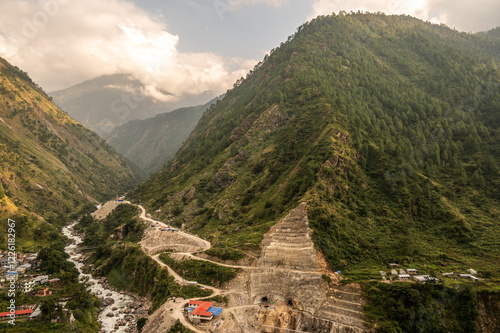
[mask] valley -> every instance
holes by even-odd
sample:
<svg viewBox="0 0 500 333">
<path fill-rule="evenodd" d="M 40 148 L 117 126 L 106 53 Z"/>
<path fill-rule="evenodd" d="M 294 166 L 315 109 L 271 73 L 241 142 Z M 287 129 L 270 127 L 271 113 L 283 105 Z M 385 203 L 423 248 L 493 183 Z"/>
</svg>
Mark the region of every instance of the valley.
<svg viewBox="0 0 500 333">
<path fill-rule="evenodd" d="M 254 333 L 310 332 L 315 333 L 486 333 L 500 331 L 500 46 L 498 30 L 477 34 L 465 33 L 408 16 L 343 11 L 307 21 L 221 96 L 205 104 L 156 115 L 174 106 L 160 100 L 183 102 L 164 89 L 151 91 L 131 74 L 105 75 L 52 95 L 84 124 L 69 117 L 26 73 L 0 58 L 0 219 L 16 221 L 16 230 L 0 229 L 0 250 L 8 250 L 8 233 L 15 233 L 21 264 L 5 265 L 8 253 L 3 253 L 1 307 L 7 307 L 15 296 L 19 311 L 39 309 L 36 318 L 21 317 L 17 328 L 0 322 L 0 331 L 31 333 L 177 333 L 181 332 Z M 9 296 L 6 275 L 17 276 L 16 292 Z M 56 278 L 51 290 L 39 285 L 44 276 Z M 196 89 L 190 96 L 199 102 L 211 92 Z M 83 125 L 100 132 L 107 142 Z M 115 108 L 124 101 L 126 108 Z"/>
<path fill-rule="evenodd" d="M 183 278 L 161 260 L 160 253 L 170 250 L 168 255 L 178 261 L 190 260 L 205 261 L 225 267 L 237 268 L 241 271 L 234 279 L 224 285 L 223 289 L 195 282 L 201 288 L 214 291 L 209 297 L 188 299 L 174 298 L 165 303 L 150 316 L 144 327 L 144 332 L 161 332 L 178 320 L 185 326 L 196 332 L 207 332 L 210 327 L 198 320 L 190 321 L 183 310 L 189 301 L 211 299 L 217 296 L 228 297 L 228 302 L 220 317 L 215 319 L 219 332 L 272 332 L 275 327 L 292 331 L 351 332 L 368 332 L 370 326 L 363 318 L 361 289 L 354 287 L 342 287 L 339 278 L 327 268 L 326 262 L 318 256 L 311 241 L 306 212 L 306 204 L 302 203 L 284 219 L 276 224 L 263 240 L 261 255 L 251 266 L 224 264 L 197 256 L 197 254 L 211 248 L 211 243 L 193 235 L 180 231 L 165 231 L 161 229 L 171 228 L 164 223 L 147 217 L 145 209 L 139 205 L 141 219 L 148 226 L 140 243 L 143 251 L 172 275 L 179 285 L 189 285 L 190 281 Z M 113 201 L 103 205 L 102 210 L 107 214 L 120 203 L 132 204 L 126 201 L 121 202 Z M 328 276 L 336 282 L 329 284 L 322 276 Z M 104 217 L 98 209 L 93 215 Z"/>
</svg>

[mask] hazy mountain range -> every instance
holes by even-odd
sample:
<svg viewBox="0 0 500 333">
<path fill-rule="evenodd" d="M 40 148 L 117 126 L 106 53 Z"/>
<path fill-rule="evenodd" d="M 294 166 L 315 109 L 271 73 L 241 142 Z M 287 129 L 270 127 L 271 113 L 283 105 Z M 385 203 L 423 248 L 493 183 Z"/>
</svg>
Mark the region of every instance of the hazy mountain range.
<svg viewBox="0 0 500 333">
<path fill-rule="evenodd" d="M 131 74 L 114 74 L 101 76 L 81 83 L 66 89 L 49 93 L 59 107 L 85 126 L 97 133 L 102 137 L 106 138 L 114 128 L 131 120 L 151 118 L 157 114 L 168 112 L 180 107 L 203 104 L 213 97 L 210 93 L 194 96 L 189 96 L 180 100 L 164 101 L 172 96 L 166 91 L 156 91 L 158 98 L 147 92 L 147 86 Z"/>
</svg>

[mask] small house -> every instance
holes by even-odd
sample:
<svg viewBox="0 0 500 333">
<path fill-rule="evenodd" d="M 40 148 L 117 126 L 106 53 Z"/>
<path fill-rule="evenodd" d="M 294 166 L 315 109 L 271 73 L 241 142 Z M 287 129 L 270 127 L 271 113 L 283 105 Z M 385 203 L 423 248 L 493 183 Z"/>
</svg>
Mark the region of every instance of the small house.
<svg viewBox="0 0 500 333">
<path fill-rule="evenodd" d="M 397 271 L 394 269 L 391 270 L 391 275 L 398 275 Z"/>
<path fill-rule="evenodd" d="M 474 281 L 479 281 L 480 279 L 470 274 L 459 274 L 459 277 L 463 279 L 468 279 Z"/>
<path fill-rule="evenodd" d="M 389 263 L 389 267 L 390 266 L 393 268 L 399 267 L 399 265 L 395 263 Z"/>
<path fill-rule="evenodd" d="M 416 275 L 418 274 L 418 270 L 416 269 L 409 268 L 408 270 L 407 268 L 407 273 L 411 275 Z"/>
<path fill-rule="evenodd" d="M 398 277 L 398 279 L 403 281 L 408 280 L 412 279 L 410 278 L 412 277 L 408 274 L 399 274 Z"/>
<path fill-rule="evenodd" d="M 423 283 L 429 281 L 433 281 L 437 280 L 435 278 L 430 276 L 431 275 L 417 275 L 413 276 L 413 279 L 418 282 L 422 282 Z"/>
<path fill-rule="evenodd" d="M 472 275 L 477 275 L 477 271 L 475 271 L 475 270 L 471 268 L 466 271 Z"/>
<path fill-rule="evenodd" d="M 408 273 L 403 269 L 400 269 L 399 272 L 400 275 L 404 275 Z"/>
<path fill-rule="evenodd" d="M 42 297 L 48 296 L 52 294 L 52 291 L 47 287 L 45 288 L 36 290 L 35 295 L 33 296 Z"/>
<path fill-rule="evenodd" d="M 387 275 L 385 271 L 380 271 L 380 275 L 383 277 L 385 277 Z"/>
<path fill-rule="evenodd" d="M 35 284 L 39 285 L 43 284 L 48 283 L 49 279 L 49 276 L 47 275 L 41 275 L 35 278 Z"/>
</svg>

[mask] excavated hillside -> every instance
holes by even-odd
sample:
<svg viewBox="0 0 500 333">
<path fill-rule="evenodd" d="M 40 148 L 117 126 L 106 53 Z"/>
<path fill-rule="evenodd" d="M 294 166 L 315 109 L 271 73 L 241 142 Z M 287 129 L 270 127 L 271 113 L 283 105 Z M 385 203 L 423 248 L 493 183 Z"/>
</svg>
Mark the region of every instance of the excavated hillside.
<svg viewBox="0 0 500 333">
<path fill-rule="evenodd" d="M 273 332 L 272 326 L 307 332 L 336 332 L 341 333 L 354 332 L 359 333 L 368 331 L 369 326 L 364 320 L 364 316 L 362 312 L 362 299 L 360 290 L 353 287 L 343 287 L 334 283 L 330 286 L 322 277 L 322 275 L 332 276 L 322 261 L 324 261 L 316 250 L 310 236 L 311 232 L 307 215 L 307 205 L 304 201 L 284 218 L 276 223 L 265 236 L 261 243 L 262 251 L 257 263 L 258 269 L 250 272 L 250 300 L 255 303 L 265 303 L 269 302 L 275 304 L 274 308 L 261 310 L 257 315 L 257 323 L 264 326 L 262 332 Z"/>
</svg>

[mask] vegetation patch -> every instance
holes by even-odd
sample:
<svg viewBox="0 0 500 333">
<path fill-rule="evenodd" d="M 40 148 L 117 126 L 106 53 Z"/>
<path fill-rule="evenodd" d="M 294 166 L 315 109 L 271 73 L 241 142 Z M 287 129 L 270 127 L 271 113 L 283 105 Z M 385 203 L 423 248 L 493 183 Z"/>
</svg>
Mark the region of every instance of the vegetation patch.
<svg viewBox="0 0 500 333">
<path fill-rule="evenodd" d="M 376 333 L 417 332 L 464 332 L 476 332 L 476 320 L 479 313 L 477 307 L 476 294 L 470 287 L 456 288 L 430 283 L 423 284 L 405 283 L 395 283 L 391 284 L 370 282 L 364 286 L 364 292 L 369 304 L 365 308 L 369 320 L 376 324 Z"/>
<path fill-rule="evenodd" d="M 215 287 L 219 287 L 236 276 L 238 269 L 220 266 L 210 262 L 190 259 L 185 261 L 177 261 L 165 254 L 161 254 L 159 258 L 185 279 L 195 281 L 202 284 L 210 285 Z"/>
<path fill-rule="evenodd" d="M 233 261 L 237 261 L 245 257 L 245 254 L 239 250 L 231 248 L 217 248 L 213 247 L 213 248 L 206 250 L 205 253 L 209 255 L 220 259 L 225 261 L 229 260 Z"/>
</svg>

